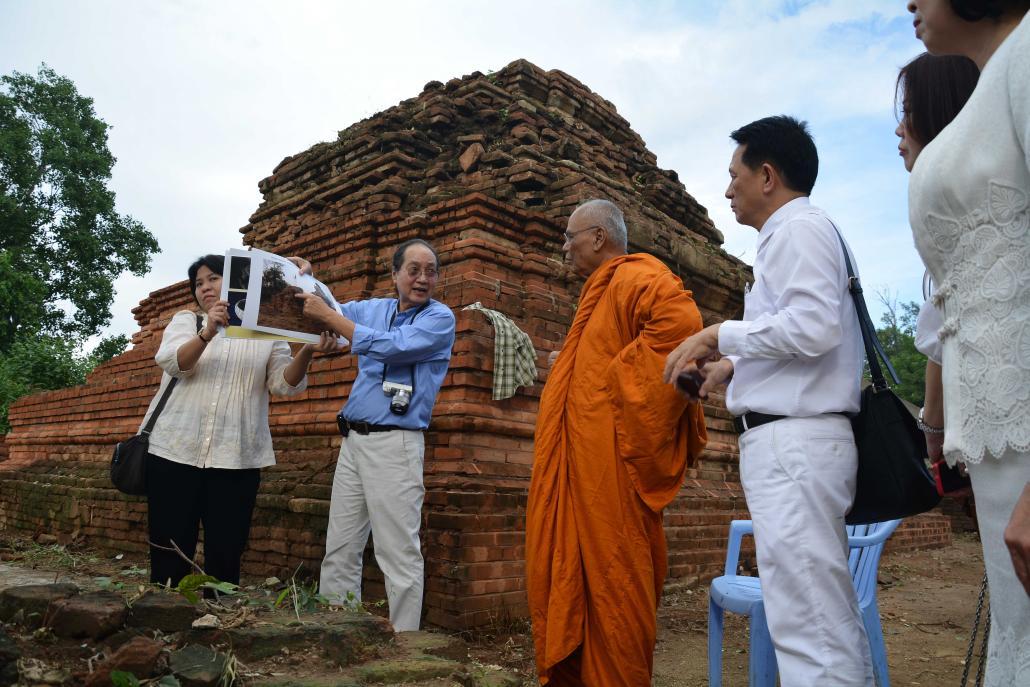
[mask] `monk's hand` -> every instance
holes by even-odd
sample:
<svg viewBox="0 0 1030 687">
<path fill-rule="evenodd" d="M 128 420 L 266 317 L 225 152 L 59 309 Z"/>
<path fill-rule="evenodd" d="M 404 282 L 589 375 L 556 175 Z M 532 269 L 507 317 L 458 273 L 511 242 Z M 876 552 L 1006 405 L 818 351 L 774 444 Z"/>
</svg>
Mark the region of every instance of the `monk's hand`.
<svg viewBox="0 0 1030 687">
<path fill-rule="evenodd" d="M 701 385 L 699 393 L 700 399 L 707 399 L 710 392 L 714 391 L 717 387 L 727 384 L 732 377 L 734 369 L 732 361 L 727 358 L 723 358 L 717 361 L 704 364 L 698 370 L 699 374 L 705 379 Z"/>
<path fill-rule="evenodd" d="M 718 352 L 718 334 L 720 323 L 705 328 L 683 341 L 668 357 L 664 368 L 663 379 L 664 383 L 673 383 L 681 372 L 695 372 L 699 366 L 696 362 L 706 360 Z M 704 366 L 704 361 L 699 365 Z"/>
<path fill-rule="evenodd" d="M 313 276 L 313 273 L 311 263 L 307 260 L 298 256 L 292 256 L 285 258 L 297 267 L 301 274 L 308 274 Z"/>
<path fill-rule="evenodd" d="M 1013 511 L 1009 522 L 1004 532 L 1004 541 L 1009 551 L 1016 574 L 1029 596 L 1030 594 L 1030 482 L 1024 488 L 1020 497 Z"/>
<path fill-rule="evenodd" d="M 332 316 L 337 313 L 318 295 L 309 293 L 299 293 L 294 296 L 303 301 L 303 313 L 305 317 L 323 323 L 327 323 Z"/>
</svg>

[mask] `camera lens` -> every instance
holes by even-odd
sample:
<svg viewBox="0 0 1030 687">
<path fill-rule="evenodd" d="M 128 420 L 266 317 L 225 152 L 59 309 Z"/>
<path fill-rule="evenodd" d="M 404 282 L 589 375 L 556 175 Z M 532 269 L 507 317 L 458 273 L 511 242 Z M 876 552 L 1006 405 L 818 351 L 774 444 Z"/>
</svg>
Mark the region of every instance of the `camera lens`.
<svg viewBox="0 0 1030 687">
<path fill-rule="evenodd" d="M 398 389 L 392 396 L 390 407 L 391 412 L 398 415 L 402 415 L 406 413 L 409 406 L 410 398 L 410 392 L 403 389 Z"/>
</svg>

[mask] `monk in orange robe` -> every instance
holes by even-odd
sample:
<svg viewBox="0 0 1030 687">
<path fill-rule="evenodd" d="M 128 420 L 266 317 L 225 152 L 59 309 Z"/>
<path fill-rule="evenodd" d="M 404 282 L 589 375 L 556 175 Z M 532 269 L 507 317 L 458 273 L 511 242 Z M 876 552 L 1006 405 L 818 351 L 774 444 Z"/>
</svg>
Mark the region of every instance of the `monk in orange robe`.
<svg viewBox="0 0 1030 687">
<path fill-rule="evenodd" d="M 622 213 L 609 201 L 591 200 L 578 207 L 569 220 L 563 248 L 575 271 L 587 277 L 571 329 L 553 366 L 539 405 L 526 528 L 527 586 L 540 684 L 644 687 L 651 684 L 657 607 L 667 569 L 667 554 L 661 511 L 678 493 L 686 469 L 703 449 L 707 439 L 702 410 L 662 382 L 665 357 L 686 337 L 702 329 L 702 319 L 689 291 L 659 259 L 646 254 L 626 255 L 626 231 Z"/>
</svg>

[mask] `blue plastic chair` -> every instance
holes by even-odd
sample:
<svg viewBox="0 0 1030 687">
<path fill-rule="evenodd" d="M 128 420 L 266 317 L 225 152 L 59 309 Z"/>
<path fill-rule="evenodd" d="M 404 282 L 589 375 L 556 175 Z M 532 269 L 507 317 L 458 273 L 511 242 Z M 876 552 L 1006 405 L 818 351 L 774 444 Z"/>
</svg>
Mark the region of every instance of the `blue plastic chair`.
<svg viewBox="0 0 1030 687">
<path fill-rule="evenodd" d="M 728 611 L 748 615 L 750 619 L 749 684 L 753 687 L 774 687 L 777 675 L 776 659 L 766 620 L 759 577 L 736 575 L 742 537 L 746 534 L 754 534 L 751 520 L 736 520 L 731 522 L 724 575 L 713 580 L 710 587 L 708 645 L 710 687 L 722 687 L 722 671 L 723 612 Z M 857 594 L 860 612 L 869 641 L 877 687 L 889 687 L 887 660 L 877 602 L 877 570 L 884 542 L 902 521 L 893 520 L 874 524 L 847 527 L 849 547 L 849 567 Z"/>
</svg>

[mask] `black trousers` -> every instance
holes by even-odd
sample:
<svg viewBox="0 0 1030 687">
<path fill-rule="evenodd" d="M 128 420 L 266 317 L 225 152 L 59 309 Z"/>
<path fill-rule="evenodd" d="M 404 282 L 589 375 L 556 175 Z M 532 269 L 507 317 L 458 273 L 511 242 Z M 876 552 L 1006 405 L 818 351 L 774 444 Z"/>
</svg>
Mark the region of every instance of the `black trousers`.
<svg viewBox="0 0 1030 687">
<path fill-rule="evenodd" d="M 201 524 L 204 530 L 204 571 L 221 581 L 239 584 L 241 556 L 247 544 L 252 516 L 260 480 L 260 469 L 233 469 L 199 468 L 178 463 L 148 454 L 147 474 L 148 526 L 150 543 L 171 548 L 172 541 L 192 560 L 195 556 Z M 193 572 L 191 565 L 175 553 L 150 546 L 151 582 L 175 586 L 184 576 Z"/>
</svg>

